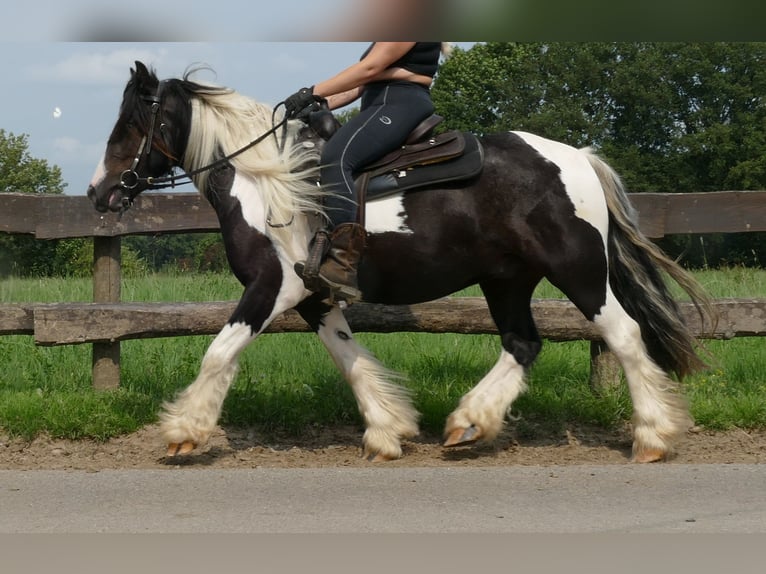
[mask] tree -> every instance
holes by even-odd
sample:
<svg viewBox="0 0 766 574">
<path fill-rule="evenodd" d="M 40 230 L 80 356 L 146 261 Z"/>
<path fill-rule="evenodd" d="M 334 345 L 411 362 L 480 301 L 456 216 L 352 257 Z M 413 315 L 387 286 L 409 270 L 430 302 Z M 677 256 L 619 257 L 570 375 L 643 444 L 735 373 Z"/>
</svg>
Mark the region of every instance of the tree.
<svg viewBox="0 0 766 574">
<path fill-rule="evenodd" d="M 766 43 L 498 43 L 477 44 L 467 51 L 456 49 L 451 58 L 442 64 L 431 92 L 438 112 L 446 117 L 448 127 L 486 134 L 512 129 L 528 131 L 578 147 L 593 146 L 618 171 L 630 191 L 690 192 L 695 191 L 765 189 L 766 177 Z M 663 246 L 675 256 L 683 253 L 696 264 L 722 261 L 758 263 L 754 254 L 764 250 L 764 233 L 707 237 L 707 252 L 696 253 L 700 238 L 686 236 L 663 241 Z"/>
<path fill-rule="evenodd" d="M 62 193 L 65 185 L 62 179 L 60 170 L 57 166 L 49 167 L 46 161 L 30 157 L 28 150 L 28 141 L 26 135 L 17 136 L 0 129 L 0 192 L 31 193 Z M 0 235 L 0 275 L 13 274 L 37 274 L 50 272 L 54 263 L 58 242 L 38 241 L 31 237 L 23 236 Z"/>
<path fill-rule="evenodd" d="M 31 193 L 62 193 L 67 184 L 63 182 L 60 168 L 56 166 L 49 166 L 46 160 L 32 158 L 28 152 L 28 139 L 26 134 L 16 136 L 0 128 L 0 192 Z"/>
</svg>

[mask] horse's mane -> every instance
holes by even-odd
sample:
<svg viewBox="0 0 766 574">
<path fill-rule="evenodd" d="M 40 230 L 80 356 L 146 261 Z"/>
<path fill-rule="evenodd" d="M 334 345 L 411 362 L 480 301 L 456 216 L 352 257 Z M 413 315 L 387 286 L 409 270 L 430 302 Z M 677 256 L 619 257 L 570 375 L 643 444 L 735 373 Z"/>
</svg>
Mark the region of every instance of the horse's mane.
<svg viewBox="0 0 766 574">
<path fill-rule="evenodd" d="M 185 74 L 179 85 L 190 97 L 192 117 L 183 168 L 189 171 L 208 164 L 224 155 L 233 153 L 273 128 L 273 122 L 281 120 L 281 114 L 273 119 L 272 109 L 229 88 L 198 83 L 188 79 L 193 70 Z M 296 128 L 292 121 L 287 133 L 288 143 L 281 152 L 276 137 L 269 137 L 232 159 L 231 163 L 239 171 L 255 179 L 257 188 L 273 220 L 279 222 L 290 221 L 296 212 L 321 212 L 321 194 L 315 182 L 317 161 L 316 152 L 292 145 Z M 201 192 L 205 192 L 209 171 L 195 176 L 195 184 Z M 278 129 L 277 135 L 281 140 L 282 132 Z"/>
<path fill-rule="evenodd" d="M 307 223 L 305 218 L 295 216 L 304 213 L 323 213 L 321 202 L 322 191 L 316 184 L 318 165 L 317 151 L 293 145 L 295 133 L 299 128 L 299 122 L 292 121 L 288 123 L 287 143 L 281 151 L 275 137 L 268 137 L 231 160 L 231 164 L 241 173 L 252 178 L 266 213 L 274 223 L 295 222 L 291 227 L 267 227 L 266 231 L 291 257 L 297 257 L 306 246 L 296 238 L 305 239 Z M 281 113 L 272 119 L 272 109 L 238 93 L 230 88 L 191 81 L 190 76 L 200 68 L 187 70 L 182 79 L 170 79 L 162 82 L 162 94 L 167 95 L 173 93 L 190 102 L 191 112 L 189 135 L 181 167 L 188 172 L 207 165 L 242 148 L 271 129 L 273 121 L 279 122 L 282 118 Z M 151 113 L 132 79 L 125 88 L 120 114 L 123 119 L 129 113 L 137 128 L 146 133 L 151 122 Z M 209 171 L 204 171 L 192 178 L 200 193 L 206 194 Z M 125 129 L 128 121 L 119 121 L 114 129 Z M 150 79 L 160 85 L 155 73 L 151 70 Z M 276 134 L 281 139 L 283 134 L 281 128 Z M 160 144 L 160 138 L 155 138 L 154 145 Z M 120 137 L 113 132 L 112 137 Z"/>
</svg>

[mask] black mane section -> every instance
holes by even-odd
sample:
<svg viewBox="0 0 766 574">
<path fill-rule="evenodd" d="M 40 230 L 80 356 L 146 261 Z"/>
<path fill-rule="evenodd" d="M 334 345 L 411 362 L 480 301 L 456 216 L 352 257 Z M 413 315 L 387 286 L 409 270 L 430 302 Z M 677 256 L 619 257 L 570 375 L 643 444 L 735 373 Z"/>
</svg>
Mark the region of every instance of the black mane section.
<svg viewBox="0 0 766 574">
<path fill-rule="evenodd" d="M 232 89 L 225 87 L 202 84 L 189 79 L 191 75 L 205 68 L 199 67 L 190 68 L 186 71 L 182 79 L 174 78 L 160 81 L 153 69 L 137 66 L 137 71 L 132 71 L 132 75 L 123 92 L 123 100 L 120 108 L 119 117 L 112 134 L 110 140 L 122 138 L 123 130 L 131 128 L 144 135 L 148 132 L 151 121 L 151 98 L 159 96 L 163 102 L 170 98 L 177 98 L 187 103 L 195 96 L 208 94 L 212 95 L 231 93 Z"/>
</svg>

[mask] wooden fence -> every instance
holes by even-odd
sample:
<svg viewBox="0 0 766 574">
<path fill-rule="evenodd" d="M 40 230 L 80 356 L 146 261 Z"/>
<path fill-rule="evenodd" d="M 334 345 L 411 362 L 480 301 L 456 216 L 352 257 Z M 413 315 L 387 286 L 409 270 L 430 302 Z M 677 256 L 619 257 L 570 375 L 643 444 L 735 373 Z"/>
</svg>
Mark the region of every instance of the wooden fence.
<svg viewBox="0 0 766 574">
<path fill-rule="evenodd" d="M 210 232 L 220 229 L 212 208 L 197 193 L 144 193 L 119 222 L 114 214 L 98 214 L 85 196 L 45 196 L 25 194 L 0 194 L 0 232 L 32 235 L 39 239 L 94 237 L 93 303 L 40 304 L 36 303 L 0 304 L 0 335 L 33 335 L 38 345 L 93 344 L 93 383 L 96 388 L 117 388 L 120 378 L 120 340 L 218 333 L 237 302 L 177 303 L 121 303 L 121 236 L 141 234 Z M 641 229 L 651 239 L 673 234 L 766 231 L 766 191 L 726 191 L 720 192 L 681 194 L 646 193 L 630 195 L 639 212 Z M 497 332 L 482 298 L 449 298 L 411 306 L 384 306 L 360 303 L 348 308 L 347 316 L 352 329 L 357 332 L 386 332 L 409 331 L 476 334 Z M 592 327 L 569 301 L 535 300 L 532 311 L 542 337 L 554 341 L 591 340 L 593 376 L 615 371 L 613 365 L 601 359 L 605 347 Z M 681 303 L 682 311 L 697 337 L 722 339 L 766 335 L 766 298 L 715 300 L 720 319 L 714 331 L 701 324 L 691 303 Z M 275 321 L 266 332 L 297 332 L 309 330 L 295 312 L 289 311 Z"/>
</svg>

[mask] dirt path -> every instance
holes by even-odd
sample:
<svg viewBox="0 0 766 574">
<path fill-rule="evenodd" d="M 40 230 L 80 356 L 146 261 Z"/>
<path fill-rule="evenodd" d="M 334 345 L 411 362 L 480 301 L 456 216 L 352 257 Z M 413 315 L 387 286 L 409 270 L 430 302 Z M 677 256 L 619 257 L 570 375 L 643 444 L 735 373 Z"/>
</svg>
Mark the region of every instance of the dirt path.
<svg viewBox="0 0 766 574">
<path fill-rule="evenodd" d="M 313 429 L 300 438 L 266 437 L 255 432 L 239 429 L 218 429 L 208 444 L 194 455 L 165 459 L 163 444 L 156 425 L 150 425 L 132 434 L 101 442 L 89 440 L 71 441 L 39 437 L 32 442 L 0 436 L 0 469 L 14 470 L 33 469 L 75 469 L 82 470 L 168 468 L 179 466 L 203 468 L 279 468 L 365 466 L 371 464 L 361 458 L 361 431 L 356 428 Z M 616 432 L 573 427 L 559 434 L 526 439 L 515 436 L 513 430 L 508 430 L 492 445 L 447 449 L 441 448 L 438 436 L 422 436 L 404 443 L 403 459 L 382 464 L 393 467 L 540 465 L 605 464 L 626 464 L 630 455 L 630 429 Z M 766 431 L 743 431 L 711 432 L 699 429 L 688 434 L 678 447 L 678 454 L 670 463 L 700 464 L 715 463 L 766 463 Z"/>
</svg>

